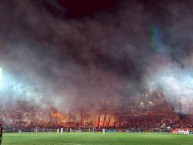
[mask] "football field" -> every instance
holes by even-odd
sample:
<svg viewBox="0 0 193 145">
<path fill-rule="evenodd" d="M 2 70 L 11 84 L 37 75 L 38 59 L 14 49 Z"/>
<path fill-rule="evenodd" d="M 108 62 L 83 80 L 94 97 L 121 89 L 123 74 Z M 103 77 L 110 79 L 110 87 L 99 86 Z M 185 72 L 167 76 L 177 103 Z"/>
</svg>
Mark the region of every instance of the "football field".
<svg viewBox="0 0 193 145">
<path fill-rule="evenodd" d="M 2 145 L 193 145 L 193 135 L 176 135 L 168 133 L 108 133 L 102 134 L 102 132 L 92 133 L 93 132 L 88 133 L 82 132 L 75 132 L 73 133 L 65 133 L 61 134 L 51 133 L 4 133 L 3 137 L 3 141 Z"/>
</svg>

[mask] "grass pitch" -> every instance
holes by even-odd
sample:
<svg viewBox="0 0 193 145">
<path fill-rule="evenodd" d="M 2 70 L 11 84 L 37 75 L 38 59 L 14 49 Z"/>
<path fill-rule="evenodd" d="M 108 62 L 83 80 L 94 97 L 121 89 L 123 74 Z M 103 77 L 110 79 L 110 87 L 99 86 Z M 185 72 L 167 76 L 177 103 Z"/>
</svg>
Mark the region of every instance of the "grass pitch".
<svg viewBox="0 0 193 145">
<path fill-rule="evenodd" d="M 102 132 L 92 133 L 79 132 L 75 132 L 73 133 L 65 133 L 61 134 L 51 133 L 4 133 L 3 137 L 3 141 L 2 145 L 193 145 L 193 135 L 177 135 L 166 133 L 105 133 L 103 136 Z"/>
</svg>

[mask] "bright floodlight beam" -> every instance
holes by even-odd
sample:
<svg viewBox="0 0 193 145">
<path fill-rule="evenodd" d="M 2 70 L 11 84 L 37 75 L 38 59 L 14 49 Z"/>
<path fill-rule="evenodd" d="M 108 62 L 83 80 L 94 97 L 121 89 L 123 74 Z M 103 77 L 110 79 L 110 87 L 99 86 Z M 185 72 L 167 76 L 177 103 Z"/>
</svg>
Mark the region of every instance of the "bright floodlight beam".
<svg viewBox="0 0 193 145">
<path fill-rule="evenodd" d="M 2 83 L 3 79 L 2 74 L 2 68 L 0 66 L 0 89 L 2 89 Z"/>
<path fill-rule="evenodd" d="M 0 66 L 0 80 L 2 80 L 2 68 Z"/>
</svg>

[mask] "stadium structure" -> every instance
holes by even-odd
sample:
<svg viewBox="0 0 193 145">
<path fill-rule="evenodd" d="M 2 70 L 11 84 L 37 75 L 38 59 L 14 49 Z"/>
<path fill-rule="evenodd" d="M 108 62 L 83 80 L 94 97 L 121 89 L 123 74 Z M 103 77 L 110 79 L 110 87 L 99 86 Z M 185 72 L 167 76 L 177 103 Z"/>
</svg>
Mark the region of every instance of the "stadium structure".
<svg viewBox="0 0 193 145">
<path fill-rule="evenodd" d="M 58 110 L 53 108 L 49 110 L 42 110 L 36 106 L 32 106 L 27 109 L 29 110 L 21 110 L 13 108 L 6 106 L 2 106 L 0 111 L 1 117 L 1 121 L 5 126 L 5 131 L 9 132 L 28 131 L 53 131 L 59 128 L 63 128 L 67 131 L 93 131 L 94 128 L 99 131 L 103 128 L 113 131 L 125 131 L 134 132 L 153 131 L 159 132 L 164 131 L 176 133 L 176 130 L 181 129 L 187 129 L 191 133 L 193 130 L 193 116 L 192 112 L 189 113 L 179 112 L 181 106 L 177 106 L 176 105 L 174 109 L 172 102 L 168 100 L 164 91 L 145 91 L 142 95 L 143 97 L 138 96 L 132 97 L 126 102 L 126 105 L 121 108 L 114 108 L 111 104 L 112 100 L 107 101 L 102 109 L 94 111 L 88 111 L 92 109 L 86 108 L 69 112 L 62 112 Z M 26 103 L 21 101 L 21 104 Z"/>
</svg>

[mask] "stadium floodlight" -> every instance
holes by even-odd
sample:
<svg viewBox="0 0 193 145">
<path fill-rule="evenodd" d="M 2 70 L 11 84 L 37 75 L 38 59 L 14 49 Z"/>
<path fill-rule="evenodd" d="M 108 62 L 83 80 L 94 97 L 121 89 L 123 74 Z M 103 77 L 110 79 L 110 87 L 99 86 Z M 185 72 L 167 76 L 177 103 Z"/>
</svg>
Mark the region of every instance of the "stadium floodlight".
<svg viewBox="0 0 193 145">
<path fill-rule="evenodd" d="M 2 68 L 0 66 L 0 82 L 2 79 Z"/>
<path fill-rule="evenodd" d="M 3 81 L 2 68 L 0 66 L 0 90 L 2 88 L 3 82 Z"/>
</svg>

